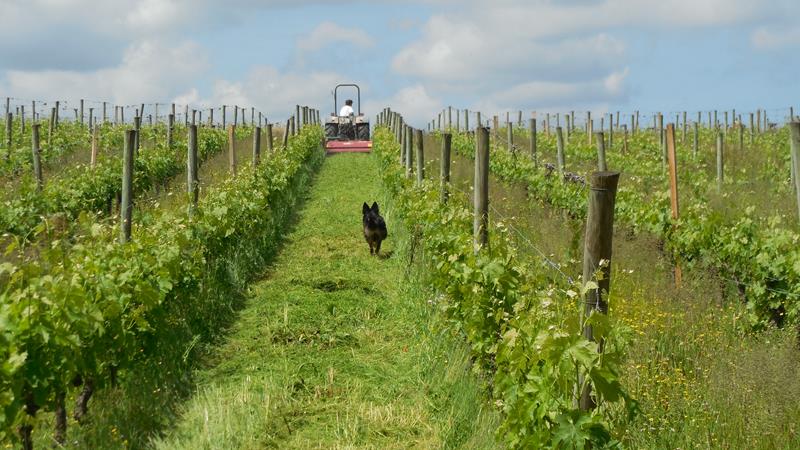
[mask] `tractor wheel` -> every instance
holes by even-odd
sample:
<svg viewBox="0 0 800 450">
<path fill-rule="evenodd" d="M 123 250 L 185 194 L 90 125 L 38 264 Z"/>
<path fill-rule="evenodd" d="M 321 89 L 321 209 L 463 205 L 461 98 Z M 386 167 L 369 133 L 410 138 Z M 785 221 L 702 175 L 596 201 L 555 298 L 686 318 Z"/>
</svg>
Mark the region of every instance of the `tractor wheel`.
<svg viewBox="0 0 800 450">
<path fill-rule="evenodd" d="M 356 129 L 357 133 L 357 139 L 360 140 L 370 140 L 369 124 L 364 123 L 366 124 L 359 124 Z"/>
<path fill-rule="evenodd" d="M 336 139 L 338 136 L 338 124 L 334 123 L 326 123 L 325 126 L 325 135 L 327 140 Z"/>
</svg>

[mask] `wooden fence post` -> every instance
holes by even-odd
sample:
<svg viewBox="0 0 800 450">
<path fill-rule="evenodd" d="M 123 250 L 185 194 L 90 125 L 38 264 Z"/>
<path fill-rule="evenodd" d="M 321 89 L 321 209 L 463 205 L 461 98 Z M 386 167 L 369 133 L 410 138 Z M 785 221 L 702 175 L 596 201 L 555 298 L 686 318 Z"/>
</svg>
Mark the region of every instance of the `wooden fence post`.
<svg viewBox="0 0 800 450">
<path fill-rule="evenodd" d="M 698 154 L 699 146 L 699 123 L 695 121 L 694 126 L 694 135 L 693 150 L 693 154 L 694 158 L 696 158 Z"/>
<path fill-rule="evenodd" d="M 612 248 L 615 200 L 619 177 L 619 172 L 596 172 L 591 174 L 583 263 L 583 282 L 586 283 L 594 279 L 598 269 L 603 274 L 596 282 L 598 287 L 594 289 L 588 289 L 585 294 L 584 316 L 585 320 L 593 313 L 607 314 L 608 306 L 604 296 L 608 294 L 610 287 Z M 596 408 L 596 403 L 591 396 L 591 386 L 587 381 L 580 396 L 580 409 L 586 411 Z M 583 325 L 583 334 L 588 340 L 595 341 L 592 325 Z M 598 350 L 602 353 L 604 344 L 602 340 L 598 343 Z"/>
<path fill-rule="evenodd" d="M 564 173 L 565 169 L 564 141 L 561 127 L 557 127 L 556 130 L 557 152 L 557 171 L 560 179 L 563 180 Z"/>
<path fill-rule="evenodd" d="M 608 143 L 609 149 L 613 150 L 614 123 L 614 119 L 613 114 L 609 114 L 609 134 L 608 139 L 609 139 Z"/>
<path fill-rule="evenodd" d="M 723 159 L 724 147 L 724 141 L 723 136 L 721 132 L 717 132 L 716 139 L 716 155 L 717 177 L 717 187 L 720 192 L 724 181 L 724 163 Z"/>
<path fill-rule="evenodd" d="M 413 169 L 414 155 L 413 151 L 414 137 L 413 131 L 411 127 L 407 125 L 404 125 L 405 130 L 404 131 L 406 138 L 405 138 L 406 172 L 406 177 L 411 178 L 413 174 Z M 449 126 L 447 129 L 449 130 Z"/>
<path fill-rule="evenodd" d="M 622 154 L 626 154 L 628 150 L 628 129 L 627 125 L 623 125 L 622 127 L 623 131 L 623 141 Z"/>
<path fill-rule="evenodd" d="M 662 168 L 666 170 L 668 156 L 667 155 L 667 149 L 665 136 L 663 122 L 663 115 L 660 113 L 658 113 L 657 120 L 657 135 L 659 138 L 660 145 L 662 152 Z"/>
<path fill-rule="evenodd" d="M 49 125 L 48 132 L 48 145 L 52 150 L 53 140 L 53 135 L 55 127 L 56 108 L 51 108 L 51 109 Z"/>
<path fill-rule="evenodd" d="M 253 149 L 252 160 L 253 166 L 257 166 L 260 162 L 261 150 L 261 127 L 255 125 L 253 135 Z"/>
<path fill-rule="evenodd" d="M 417 184 L 420 185 L 424 182 L 424 158 L 423 135 L 422 130 L 416 129 L 418 130 L 414 130 L 414 138 L 416 146 L 417 179 Z"/>
<path fill-rule="evenodd" d="M 679 206 L 676 151 L 674 127 L 671 123 L 667 127 L 666 139 L 667 139 L 668 158 L 669 170 L 670 194 L 672 218 L 675 224 L 679 217 Z M 680 288 L 682 281 L 682 273 L 679 260 L 676 255 L 674 274 L 676 287 Z M 697 129 L 697 123 L 695 123 L 695 129 Z"/>
<path fill-rule="evenodd" d="M 130 129 L 125 131 L 124 146 L 121 203 L 121 234 L 120 239 L 123 244 L 131 240 L 132 221 L 133 201 L 133 193 L 134 159 L 136 136 L 136 130 Z"/>
<path fill-rule="evenodd" d="M 228 129 L 229 169 L 232 175 L 235 176 L 236 174 L 236 167 L 237 165 L 235 147 L 235 125 L 231 125 Z"/>
<path fill-rule="evenodd" d="M 91 146 L 90 167 L 95 168 L 97 160 L 98 150 L 99 132 L 99 128 L 96 124 L 91 127 L 92 133 Z"/>
<path fill-rule="evenodd" d="M 138 155 L 139 150 L 140 146 L 140 137 L 141 121 L 141 117 L 137 116 L 135 117 L 134 118 L 134 129 L 136 133 L 135 138 L 134 150 L 136 155 Z"/>
<path fill-rule="evenodd" d="M 6 116 L 6 159 L 10 159 L 12 148 L 13 140 L 12 138 L 13 132 L 12 124 L 13 120 L 13 113 L 7 111 Z"/>
<path fill-rule="evenodd" d="M 607 171 L 606 159 L 605 150 L 605 146 L 604 133 L 601 131 L 595 133 L 597 144 L 598 167 L 598 171 L 603 172 Z"/>
<path fill-rule="evenodd" d="M 739 150 L 742 151 L 744 150 L 744 128 L 743 126 L 740 122 L 738 125 L 739 145 Z"/>
<path fill-rule="evenodd" d="M 285 149 L 288 145 L 288 139 L 290 132 L 290 126 L 291 118 L 288 118 L 286 122 L 284 129 L 282 140 L 282 147 Z"/>
<path fill-rule="evenodd" d="M 441 203 L 447 203 L 449 196 L 450 170 L 451 156 L 452 134 L 446 133 L 442 136 L 441 163 L 441 171 L 440 175 L 441 181 Z"/>
<path fill-rule="evenodd" d="M 474 224 L 473 228 L 474 236 L 474 248 L 476 253 L 481 249 L 488 245 L 488 213 L 489 165 L 489 134 L 487 129 L 483 127 L 477 127 L 476 133 L 475 169 L 474 188 Z"/>
<path fill-rule="evenodd" d="M 267 152 L 271 154 L 274 151 L 273 146 L 274 146 L 273 141 L 273 126 L 271 123 L 267 123 L 266 126 L 266 136 L 267 140 L 266 142 L 267 148 Z"/>
<path fill-rule="evenodd" d="M 508 151 L 513 153 L 514 152 L 513 141 L 513 127 L 511 122 L 507 122 L 507 147 Z"/>
<path fill-rule="evenodd" d="M 197 134 L 198 130 L 196 125 L 190 125 L 188 129 L 188 144 L 187 149 L 188 153 L 187 162 L 187 188 L 190 200 L 190 210 L 197 206 L 199 195 L 198 162 L 198 151 Z"/>
<path fill-rule="evenodd" d="M 84 125 L 84 99 L 80 99 L 80 119 L 79 121 L 81 125 Z"/>
<path fill-rule="evenodd" d="M 32 135 L 32 158 L 34 174 L 36 179 L 37 187 L 37 191 L 41 191 L 43 187 L 43 180 L 40 153 L 40 124 L 33 122 L 31 127 Z"/>
<path fill-rule="evenodd" d="M 754 135 L 755 131 L 754 124 L 754 115 L 751 111 L 749 114 L 750 130 L 750 145 L 754 145 Z"/>
<path fill-rule="evenodd" d="M 688 131 L 687 126 L 688 128 L 687 121 L 687 111 L 683 111 L 683 115 L 682 136 L 682 143 L 686 145 L 687 133 Z"/>
<path fill-rule="evenodd" d="M 166 137 L 168 148 L 172 149 L 173 143 L 173 137 L 175 118 L 174 114 L 169 114 L 168 117 L 167 128 L 166 133 L 167 131 L 167 137 Z"/>
<path fill-rule="evenodd" d="M 537 130 L 537 123 L 535 118 L 529 119 L 530 140 L 529 144 L 530 150 L 530 154 L 535 167 L 538 167 L 537 150 L 537 138 L 536 134 Z"/>
<path fill-rule="evenodd" d="M 791 144 L 790 145 L 792 157 L 792 163 L 795 175 L 794 180 L 794 184 L 798 208 L 798 213 L 800 216 L 800 122 L 794 121 L 789 124 Z"/>
</svg>

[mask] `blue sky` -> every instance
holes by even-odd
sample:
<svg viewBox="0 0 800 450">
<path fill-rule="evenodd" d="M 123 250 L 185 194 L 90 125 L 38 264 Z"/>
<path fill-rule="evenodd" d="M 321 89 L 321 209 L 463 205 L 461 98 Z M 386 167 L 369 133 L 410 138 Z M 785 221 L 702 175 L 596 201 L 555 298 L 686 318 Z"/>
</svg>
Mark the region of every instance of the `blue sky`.
<svg viewBox="0 0 800 450">
<path fill-rule="evenodd" d="M 800 112 L 800 59 L 793 57 L 800 48 L 800 0 L 685 0 L 502 0 L 490 2 L 444 0 L 394 1 L 233 0 L 226 2 L 195 0 L 0 0 L 0 94 L 20 101 L 88 98 L 124 104 L 176 101 L 199 108 L 224 104 L 258 108 L 275 121 L 286 117 L 295 103 L 318 106 L 326 114 L 332 109 L 330 91 L 338 81 L 362 84 L 365 113 L 372 115 L 388 104 L 421 126 L 446 105 L 481 110 L 486 114 L 515 110 L 548 112 L 567 111 L 663 111 L 766 108 L 776 120 L 792 105 Z"/>
</svg>

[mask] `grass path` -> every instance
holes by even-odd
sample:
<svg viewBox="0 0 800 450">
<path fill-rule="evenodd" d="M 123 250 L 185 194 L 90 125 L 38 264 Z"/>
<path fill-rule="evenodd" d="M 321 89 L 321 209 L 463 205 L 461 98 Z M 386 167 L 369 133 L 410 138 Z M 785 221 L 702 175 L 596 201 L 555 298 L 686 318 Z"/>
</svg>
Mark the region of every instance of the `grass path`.
<svg viewBox="0 0 800 450">
<path fill-rule="evenodd" d="M 266 448 L 426 448 L 493 448 L 492 434 L 497 422 L 470 370 L 465 350 L 453 338 L 434 331 L 434 318 L 426 301 L 427 292 L 408 265 L 406 232 L 393 227 L 392 212 L 381 194 L 377 163 L 372 156 L 353 154 L 330 157 L 324 164 L 294 230 L 287 236 L 284 248 L 262 281 L 253 285 L 247 303 L 227 340 L 216 349 L 197 376 L 198 392 L 187 402 L 181 421 L 155 447 L 167 449 Z M 384 258 L 371 257 L 361 230 L 361 204 L 378 200 L 389 225 L 389 237 L 383 248 Z"/>
</svg>

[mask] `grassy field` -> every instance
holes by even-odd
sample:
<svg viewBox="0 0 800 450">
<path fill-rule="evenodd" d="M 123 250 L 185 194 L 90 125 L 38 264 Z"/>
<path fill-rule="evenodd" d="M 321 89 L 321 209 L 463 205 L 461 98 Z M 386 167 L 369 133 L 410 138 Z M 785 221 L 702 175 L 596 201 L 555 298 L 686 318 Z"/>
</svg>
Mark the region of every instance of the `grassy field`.
<svg viewBox="0 0 800 450">
<path fill-rule="evenodd" d="M 437 332 L 436 317 L 426 300 L 431 298 L 409 258 L 406 231 L 393 227 L 392 210 L 380 193 L 375 160 L 366 155 L 337 155 L 326 160 L 294 231 L 287 238 L 287 244 L 262 281 L 252 286 L 240 317 L 225 343 L 211 353 L 197 377 L 197 392 L 186 404 L 179 424 L 155 445 L 162 449 L 239 448 L 493 448 L 496 418 L 470 368 L 465 348 L 454 338 Z M 362 236 L 360 210 L 364 202 L 379 201 L 388 220 L 390 236 L 380 257 L 371 257 Z"/>
</svg>

